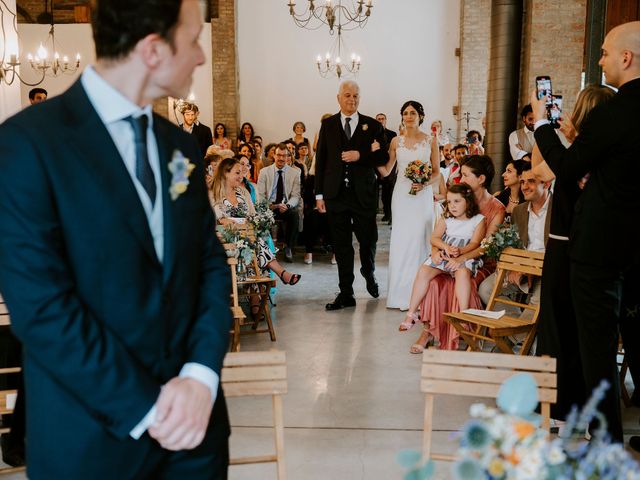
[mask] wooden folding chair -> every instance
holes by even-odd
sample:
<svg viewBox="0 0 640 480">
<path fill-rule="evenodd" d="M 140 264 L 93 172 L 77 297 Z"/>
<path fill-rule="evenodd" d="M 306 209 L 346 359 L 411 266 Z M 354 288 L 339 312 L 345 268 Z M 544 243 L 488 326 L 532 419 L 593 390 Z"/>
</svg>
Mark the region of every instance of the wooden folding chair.
<svg viewBox="0 0 640 480">
<path fill-rule="evenodd" d="M 231 309 L 233 321 L 233 326 L 230 332 L 231 336 L 231 342 L 230 349 L 233 353 L 239 351 L 240 347 L 240 331 L 246 317 L 239 303 L 238 285 L 236 271 L 238 260 L 234 257 L 227 256 L 227 263 L 230 268 L 232 289 L 231 294 Z M 226 251 L 235 248 L 232 244 L 222 244 Z"/>
<path fill-rule="evenodd" d="M 535 338 L 540 305 L 523 303 L 513 300 L 500 297 L 503 289 L 506 276 L 508 272 L 517 272 L 541 278 L 544 253 L 512 248 L 507 248 L 502 253 L 497 264 L 496 281 L 486 309 L 488 311 L 495 310 L 496 304 L 508 305 L 531 311 L 531 316 L 527 318 L 522 318 L 505 315 L 498 319 L 487 318 L 460 312 L 450 312 L 443 315 L 445 321 L 451 324 L 465 341 L 469 350 L 482 351 L 482 341 L 491 341 L 504 353 L 515 353 L 507 338 L 519 334 L 525 334 L 525 339 L 519 353 L 527 356 Z"/>
<path fill-rule="evenodd" d="M 8 415 L 13 413 L 13 409 L 7 408 L 7 395 L 12 394 L 16 394 L 18 390 L 2 390 L 0 393 L 0 415 Z M 9 328 L 10 324 L 10 318 L 8 310 L 2 296 L 0 296 L 0 328 Z M 25 471 L 25 467 L 5 467 L 0 469 L 0 475 L 1 475 Z M 21 372 L 21 367 L 8 367 L 6 368 L 0 368 L 0 375 L 13 374 Z M 10 432 L 10 428 L 4 427 L 0 429 L 0 435 L 6 434 Z"/>
<path fill-rule="evenodd" d="M 496 398 L 502 383 L 514 374 L 522 372 L 530 373 L 536 380 L 539 401 L 541 405 L 542 427 L 549 432 L 550 426 L 550 405 L 556 401 L 556 358 L 547 357 L 517 356 L 510 354 L 440 350 L 431 348 L 424 350 L 421 381 L 421 390 L 425 395 L 425 406 L 423 444 L 423 460 L 429 459 L 451 461 L 456 458 L 451 455 L 433 453 L 431 450 L 432 442 L 434 395 L 449 395 L 473 397 Z"/>
<path fill-rule="evenodd" d="M 287 381 L 286 358 L 285 351 L 264 351 L 262 352 L 246 352 L 230 353 L 226 355 L 221 375 L 222 387 L 227 398 L 242 396 L 259 396 L 272 395 L 274 427 L 275 454 L 259 456 L 236 458 L 230 458 L 230 465 L 240 465 L 276 462 L 278 480 L 286 480 L 286 471 L 284 459 L 284 431 L 282 395 L 287 393 Z"/>
</svg>

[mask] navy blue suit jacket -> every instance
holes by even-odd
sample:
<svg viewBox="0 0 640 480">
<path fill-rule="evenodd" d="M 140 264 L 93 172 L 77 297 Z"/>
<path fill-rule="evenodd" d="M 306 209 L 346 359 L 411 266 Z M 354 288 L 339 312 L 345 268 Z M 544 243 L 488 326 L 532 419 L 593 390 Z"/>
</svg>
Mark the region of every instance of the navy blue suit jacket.
<svg viewBox="0 0 640 480">
<path fill-rule="evenodd" d="M 198 362 L 220 373 L 228 343 L 230 278 L 224 252 L 215 235 L 215 219 L 207 199 L 201 155 L 194 138 L 154 114 L 154 127 L 160 158 L 164 212 L 164 261 L 158 262 L 147 220 L 132 180 L 108 132 L 78 81 L 65 93 L 15 115 L 0 126 L 0 289 L 11 313 L 12 327 L 24 346 L 27 405 L 28 462 L 30 478 L 128 478 L 144 460 L 146 448 L 160 448 L 146 434 L 137 442 L 128 436 L 158 398 L 161 385 L 178 374 L 185 362 Z M 187 191 L 174 201 L 169 197 L 170 173 L 167 167 L 175 150 L 179 150 L 196 165 Z M 228 425 L 223 395 L 219 392 L 210 429 L 226 440 Z"/>
</svg>

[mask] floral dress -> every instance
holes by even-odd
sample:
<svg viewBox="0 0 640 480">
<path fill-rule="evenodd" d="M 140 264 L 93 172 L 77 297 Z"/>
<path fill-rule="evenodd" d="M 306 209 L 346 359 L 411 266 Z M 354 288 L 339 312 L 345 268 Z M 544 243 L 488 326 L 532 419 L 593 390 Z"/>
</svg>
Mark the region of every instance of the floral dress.
<svg viewBox="0 0 640 480">
<path fill-rule="evenodd" d="M 249 213 L 249 208 L 241 191 L 237 188 L 235 194 L 237 205 L 233 205 L 227 198 L 224 198 L 221 203 L 216 204 L 214 208 L 216 215 L 218 219 L 225 218 L 247 218 Z M 257 237 L 257 247 L 256 251 L 258 264 L 261 270 L 267 270 L 269 263 L 276 259 L 275 254 L 269 247 L 263 238 Z"/>
</svg>

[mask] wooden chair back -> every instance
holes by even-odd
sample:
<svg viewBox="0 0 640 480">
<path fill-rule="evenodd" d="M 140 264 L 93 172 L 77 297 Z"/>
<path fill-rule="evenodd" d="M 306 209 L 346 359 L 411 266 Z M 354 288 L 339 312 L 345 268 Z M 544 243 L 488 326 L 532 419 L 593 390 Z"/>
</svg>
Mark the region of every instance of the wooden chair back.
<svg viewBox="0 0 640 480">
<path fill-rule="evenodd" d="M 451 324 L 465 341 L 471 350 L 481 351 L 482 347 L 482 341 L 494 342 L 503 353 L 514 353 L 512 348 L 506 340 L 508 336 L 525 333 L 525 338 L 519 353 L 523 355 L 528 354 L 535 338 L 540 305 L 522 302 L 500 296 L 503 290 L 506 275 L 510 272 L 516 272 L 535 277 L 541 277 L 544 258 L 544 252 L 538 252 L 512 248 L 506 248 L 501 255 L 497 264 L 496 279 L 486 310 L 494 311 L 497 304 L 508 305 L 531 312 L 526 318 L 506 315 L 498 319 L 488 318 L 461 312 L 450 312 L 443 315 L 446 322 Z"/>
<path fill-rule="evenodd" d="M 495 353 L 440 350 L 429 348 L 423 352 L 421 383 L 421 390 L 425 395 L 425 407 L 423 441 L 423 460 L 429 459 L 450 461 L 455 460 L 454 456 L 432 452 L 433 407 L 435 395 L 446 395 L 491 398 L 497 398 L 501 384 L 507 379 L 517 373 L 524 372 L 531 374 L 537 382 L 539 401 L 541 405 L 542 429 L 550 430 L 550 405 L 556 402 L 557 387 L 556 370 L 556 359 L 549 357 L 534 357 Z"/>
<path fill-rule="evenodd" d="M 274 426 L 275 454 L 259 456 L 236 458 L 230 459 L 230 465 L 240 465 L 276 462 L 278 480 L 286 480 L 286 471 L 284 459 L 284 429 L 282 400 L 281 395 L 286 394 L 288 389 L 287 380 L 286 356 L 284 351 L 263 351 L 261 352 L 246 352 L 228 353 L 225 358 L 221 376 L 222 387 L 227 398 L 243 396 L 261 396 L 270 395 L 272 399 Z"/>
</svg>

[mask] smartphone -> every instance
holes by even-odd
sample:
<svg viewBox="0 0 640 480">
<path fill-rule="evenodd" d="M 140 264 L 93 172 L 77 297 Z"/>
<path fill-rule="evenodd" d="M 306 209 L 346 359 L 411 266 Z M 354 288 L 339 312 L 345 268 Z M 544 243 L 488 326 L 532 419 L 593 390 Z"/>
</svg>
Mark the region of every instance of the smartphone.
<svg viewBox="0 0 640 480">
<path fill-rule="evenodd" d="M 431 130 L 434 135 L 437 134 L 437 128 L 436 126 L 433 126 L 432 125 Z"/>
<path fill-rule="evenodd" d="M 536 84 L 537 98 L 541 99 L 546 96 L 546 104 L 548 108 L 552 103 L 552 87 L 551 80 L 549 76 L 537 76 L 536 79 Z"/>
<path fill-rule="evenodd" d="M 212 165 L 208 165 L 207 168 L 207 173 L 212 176 L 214 173 L 213 167 Z"/>
<path fill-rule="evenodd" d="M 559 121 L 562 115 L 562 99 L 563 99 L 562 95 L 552 95 L 552 103 L 547 110 L 548 114 L 548 119 L 553 127 L 554 128 L 560 128 Z"/>
</svg>

